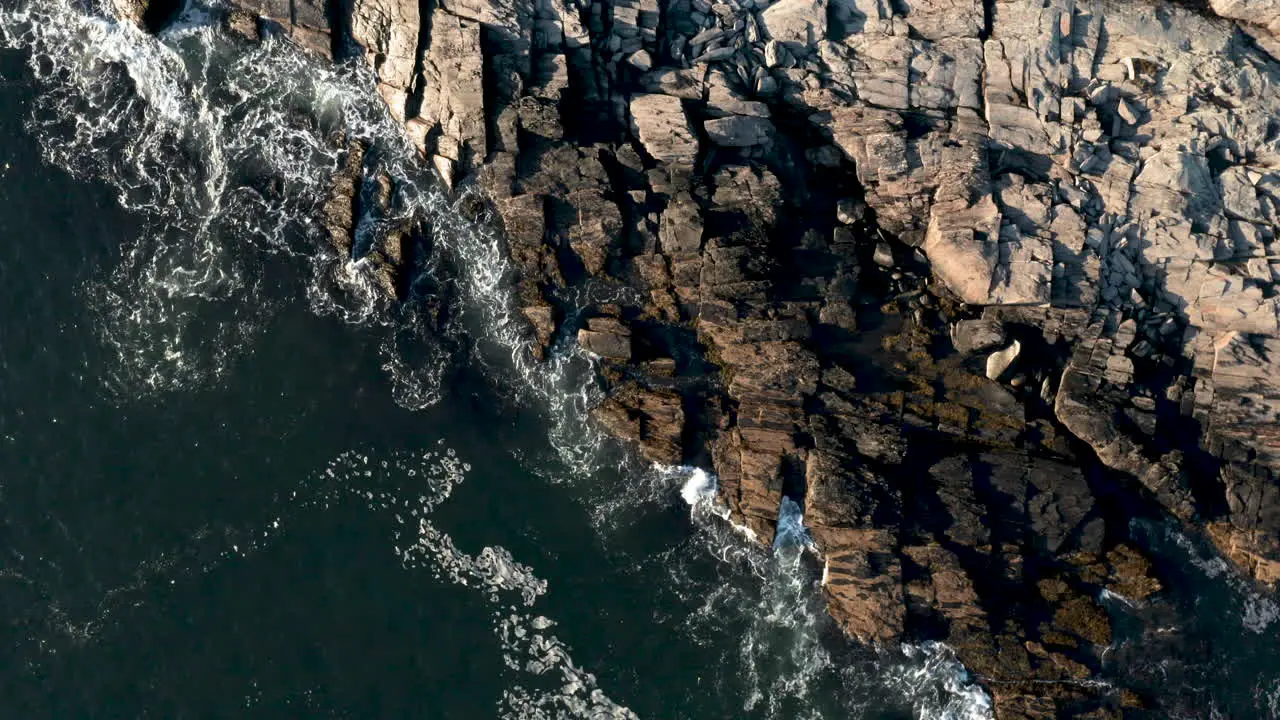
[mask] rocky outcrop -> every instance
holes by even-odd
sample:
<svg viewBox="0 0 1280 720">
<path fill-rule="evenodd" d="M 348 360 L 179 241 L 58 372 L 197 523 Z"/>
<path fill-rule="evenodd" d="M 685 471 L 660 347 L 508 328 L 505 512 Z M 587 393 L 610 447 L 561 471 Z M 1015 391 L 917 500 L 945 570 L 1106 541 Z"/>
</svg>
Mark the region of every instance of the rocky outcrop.
<svg viewBox="0 0 1280 720">
<path fill-rule="evenodd" d="M 326 3 L 322 0 L 236 0 L 228 20 L 233 30 L 256 39 L 263 36 L 274 35 L 286 36 L 301 46 L 326 57 L 334 57 L 335 44 L 341 38 L 335 38 L 334 18 L 329 15 Z"/>
<path fill-rule="evenodd" d="M 394 189 L 392 179 L 383 173 L 370 173 L 366 167 L 366 147 L 359 141 L 349 143 L 345 149 L 343 162 L 331 179 L 330 192 L 323 207 L 323 217 L 330 247 L 340 259 L 339 271 L 354 269 L 372 281 L 384 295 L 394 300 L 405 300 L 412 273 L 414 246 L 425 241 L 415 229 L 400 221 L 390 221 Z"/>
<path fill-rule="evenodd" d="M 1210 0 L 1210 7 L 1214 13 L 1222 17 L 1239 21 L 1239 28 L 1273 56 L 1280 56 L 1280 4 L 1273 0 Z"/>
<path fill-rule="evenodd" d="M 683 459 L 682 433 L 684 428 L 683 399 L 679 393 L 669 390 L 647 390 L 636 384 L 628 384 L 620 387 L 596 409 L 595 415 L 605 427 L 618 436 L 635 439 L 643 456 L 654 462 L 667 465 L 678 465 Z"/>
<path fill-rule="evenodd" d="M 869 644 L 924 637 L 945 640 L 989 687 L 1001 718 L 1112 717 L 1144 699 L 1094 682 L 1112 631 L 1098 599 L 1105 591 L 1139 602 L 1160 590 L 1150 562 L 1130 539 L 1126 512 L 1099 491 L 1166 514 L 1212 540 L 1245 574 L 1268 586 L 1280 581 L 1280 250 L 1280 66 L 1273 0 L 1215 0 L 1206 7 L 1093 0 L 927 0 L 903 4 L 857 0 L 537 2 L 356 0 L 338 19 L 266 0 L 234 0 L 233 23 L 285 33 L 325 54 L 355 43 L 376 73 L 388 106 L 447 184 L 481 188 L 503 224 L 534 356 L 543 357 L 561 330 L 597 359 L 606 396 L 595 417 L 655 463 L 701 463 L 715 470 L 730 518 L 764 543 L 772 542 L 784 497 L 798 503 L 825 562 L 824 587 L 834 619 L 851 636 Z M 328 212 L 338 252 L 361 255 L 350 243 L 357 160 L 338 178 Z M 561 289 L 586 282 L 634 289 L 617 305 L 565 309 Z M 400 267 L 393 245 L 374 245 L 366 254 L 387 269 Z"/>
</svg>

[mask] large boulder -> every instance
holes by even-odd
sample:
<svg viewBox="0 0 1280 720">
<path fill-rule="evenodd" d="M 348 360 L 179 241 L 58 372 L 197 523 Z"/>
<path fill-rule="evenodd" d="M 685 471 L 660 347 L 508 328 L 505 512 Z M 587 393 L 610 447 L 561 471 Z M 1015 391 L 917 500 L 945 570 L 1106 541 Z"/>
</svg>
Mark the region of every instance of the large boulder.
<svg viewBox="0 0 1280 720">
<path fill-rule="evenodd" d="M 825 40 L 827 32 L 827 0 L 780 0 L 760 13 L 760 24 L 768 37 L 787 46 L 789 50 L 798 51 L 815 47 L 819 41 Z"/>
<path fill-rule="evenodd" d="M 1239 21 L 1259 42 L 1264 47 L 1273 54 L 1280 54 L 1280 0 L 1210 0 L 1209 4 L 1214 13 L 1222 17 Z"/>
<path fill-rule="evenodd" d="M 698 152 L 697 140 L 679 98 L 657 94 L 643 94 L 633 97 L 630 103 L 630 110 L 633 131 L 647 153 L 660 162 L 692 164 Z"/>
</svg>

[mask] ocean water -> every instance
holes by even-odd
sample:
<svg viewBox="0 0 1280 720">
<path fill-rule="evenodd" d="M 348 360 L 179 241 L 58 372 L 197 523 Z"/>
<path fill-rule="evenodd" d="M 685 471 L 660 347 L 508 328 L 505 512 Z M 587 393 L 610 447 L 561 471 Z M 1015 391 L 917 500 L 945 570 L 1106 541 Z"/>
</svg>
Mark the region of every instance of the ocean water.
<svg viewBox="0 0 1280 720">
<path fill-rule="evenodd" d="M 0 476 L 0 718 L 258 717 L 343 718 L 987 718 L 990 701 L 943 645 L 872 650 L 846 642 L 824 615 L 819 576 L 798 507 L 787 507 L 776 547 L 757 548 L 726 523 L 715 504 L 715 478 L 694 469 L 645 467 L 603 439 L 584 417 L 596 394 L 589 360 L 564 344 L 542 366 L 528 362 L 509 295 L 510 272 L 491 227 L 470 221 L 415 163 L 360 67 L 326 65 L 279 41 L 250 47 L 222 37 L 196 8 L 158 39 L 75 0 L 2 0 L 0 9 Z M 1223 574 L 1193 541 L 1159 525 L 1135 525 L 1134 534 L 1167 546 L 1183 579 L 1156 608 L 1109 601 L 1127 628 L 1116 646 L 1115 677 L 1152 688 L 1175 677 L 1179 712 L 1276 714 L 1280 698 L 1274 643 L 1276 605 Z M 391 215 L 361 222 L 426 217 L 431 241 L 409 300 L 392 306 L 374 290 L 363 264 L 332 253 L 318 214 L 339 155 L 334 135 L 361 138 L 398 187 Z M 1206 582 L 1230 627 L 1195 620 Z"/>
</svg>

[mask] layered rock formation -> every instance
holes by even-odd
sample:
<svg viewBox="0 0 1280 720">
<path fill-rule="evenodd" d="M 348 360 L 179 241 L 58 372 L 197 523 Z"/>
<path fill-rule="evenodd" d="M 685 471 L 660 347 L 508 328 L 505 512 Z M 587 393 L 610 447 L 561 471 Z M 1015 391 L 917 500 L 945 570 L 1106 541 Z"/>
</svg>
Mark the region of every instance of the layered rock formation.
<svg viewBox="0 0 1280 720">
<path fill-rule="evenodd" d="M 1266 587 L 1280 581 L 1280 245 L 1280 65 L 1274 0 L 1214 0 L 1209 7 L 1091 0 L 920 0 L 598 0 L 358 0 L 326 14 L 304 3 L 233 0 L 232 25 L 255 37 L 280 32 L 324 54 L 363 56 L 378 74 L 378 89 L 447 185 L 473 184 L 486 194 L 503 222 L 536 355 L 564 334 L 595 355 L 611 394 L 597 412 L 602 423 L 657 463 L 696 463 L 714 470 L 733 520 L 765 544 L 772 541 L 783 497 L 797 501 L 826 564 L 824 583 L 833 617 L 852 638 L 873 643 L 929 638 L 946 640 L 992 693 L 1000 718 L 1113 717 L 1150 700 L 1095 682 L 1112 627 L 1097 599 L 1103 589 L 1136 601 L 1160 590 L 1149 561 L 1126 539 L 1130 512 L 1165 513 L 1212 540 L 1247 575 Z M 556 289 L 588 281 L 636 288 L 642 301 L 589 309 L 583 327 L 561 327 Z M 334 217 L 351 219 L 337 191 Z"/>
</svg>

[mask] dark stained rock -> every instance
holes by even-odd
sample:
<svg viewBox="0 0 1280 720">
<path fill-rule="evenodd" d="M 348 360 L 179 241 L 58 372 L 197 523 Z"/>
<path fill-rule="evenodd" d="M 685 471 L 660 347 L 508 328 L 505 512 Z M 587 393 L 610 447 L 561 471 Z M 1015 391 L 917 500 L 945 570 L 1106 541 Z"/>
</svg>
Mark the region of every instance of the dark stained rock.
<svg viewBox="0 0 1280 720">
<path fill-rule="evenodd" d="M 589 352 L 605 359 L 626 362 L 632 358 L 632 341 L 630 329 L 614 318 L 593 318 L 588 321 L 588 327 L 578 331 L 577 338 L 579 345 Z"/>
<path fill-rule="evenodd" d="M 1002 325 L 997 321 L 984 318 L 958 321 L 952 328 L 951 333 L 952 341 L 957 350 L 963 353 L 976 353 L 997 348 L 1004 345 L 1006 336 Z"/>
<path fill-rule="evenodd" d="M 681 464 L 683 459 L 682 439 L 684 428 L 683 397 L 678 393 L 670 390 L 647 389 L 636 383 L 629 383 L 614 391 L 592 414 L 617 437 L 637 443 L 642 455 L 653 462 L 673 466 Z"/>
<path fill-rule="evenodd" d="M 357 218 L 357 200 L 362 182 L 365 147 L 362 143 L 355 141 L 348 144 L 344 160 L 331 180 L 330 193 L 324 207 L 324 220 L 331 244 L 342 255 L 349 258 L 352 252 L 354 239 L 353 233 Z"/>
<path fill-rule="evenodd" d="M 299 45 L 326 58 L 332 58 L 333 40 L 331 36 L 332 28 L 324 3 L 317 0 L 232 0 L 232 11 L 241 11 L 258 18 L 258 28 L 266 34 L 279 34 L 287 37 Z M 238 20 L 237 25 L 243 24 L 243 20 Z"/>
<path fill-rule="evenodd" d="M 617 204 L 608 199 L 598 190 L 577 190 L 552 203 L 551 232 L 566 240 L 568 245 L 581 260 L 586 271 L 592 275 L 599 275 L 604 272 L 609 255 L 622 230 L 622 219 Z"/>
<path fill-rule="evenodd" d="M 769 143 L 772 139 L 775 131 L 773 125 L 767 118 L 736 115 L 706 121 L 704 127 L 712 142 L 723 147 L 750 147 Z"/>
</svg>

